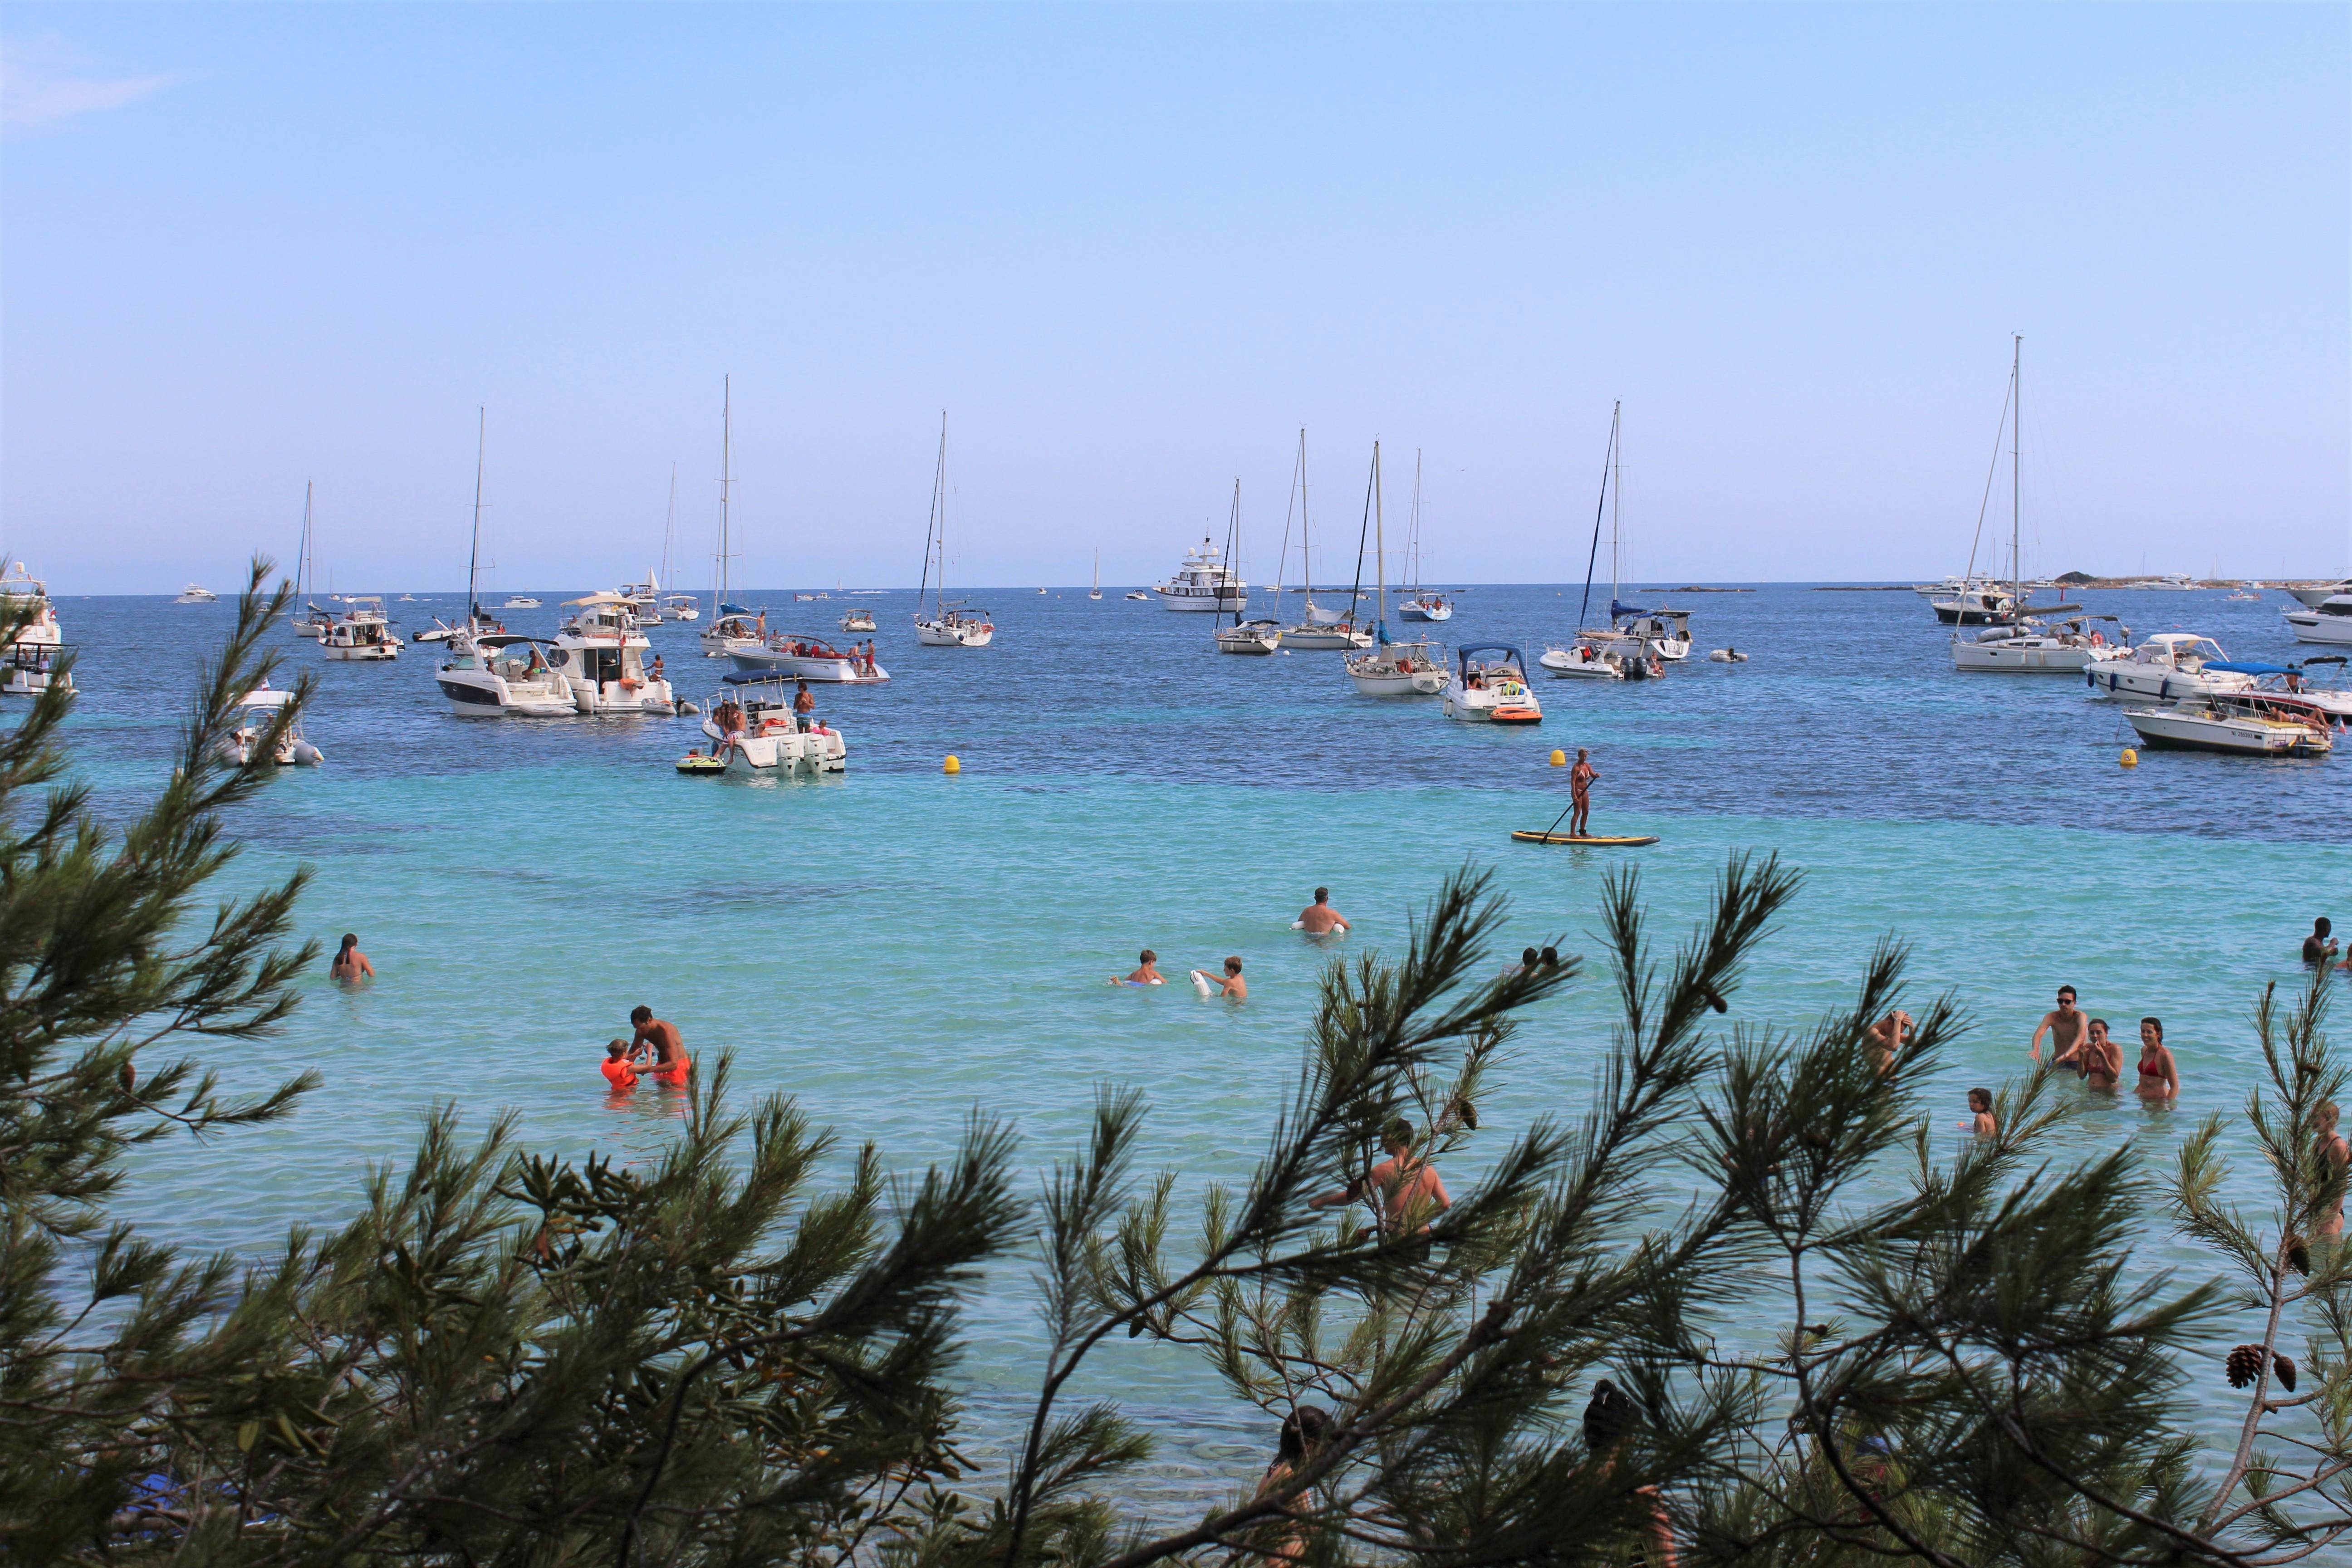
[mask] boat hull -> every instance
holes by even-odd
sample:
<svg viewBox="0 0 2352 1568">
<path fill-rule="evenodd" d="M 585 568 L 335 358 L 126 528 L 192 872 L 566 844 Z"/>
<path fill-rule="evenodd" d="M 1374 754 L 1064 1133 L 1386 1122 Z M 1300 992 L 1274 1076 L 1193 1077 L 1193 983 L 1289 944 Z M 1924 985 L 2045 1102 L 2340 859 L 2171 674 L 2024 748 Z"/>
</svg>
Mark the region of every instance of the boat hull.
<svg viewBox="0 0 2352 1568">
<path fill-rule="evenodd" d="M 917 629 L 919 645 L 928 647 L 969 647 L 973 648 L 988 647 L 992 640 L 994 626 L 960 626 L 931 623 L 918 623 Z"/>
<path fill-rule="evenodd" d="M 1232 628 L 1218 632 L 1215 638 L 1217 651 L 1221 654 L 1245 656 L 1266 656 L 1276 652 L 1283 640 L 1282 634 L 1235 633 Z"/>
<path fill-rule="evenodd" d="M 2080 673 L 2100 658 L 2101 650 L 2071 647 L 2011 647 L 1957 642 L 1951 647 L 1955 669 L 1969 672 L 2070 675 Z"/>
<path fill-rule="evenodd" d="M 1285 646 L 1302 651 L 1349 651 L 1370 648 L 1376 639 L 1371 632 L 1318 626 L 1301 626 L 1286 629 L 1280 636 Z"/>
<path fill-rule="evenodd" d="M 2315 645 L 2352 646 L 2352 615 L 2322 614 L 2316 611 L 2290 613 L 2284 616 L 2297 642 Z"/>
<path fill-rule="evenodd" d="M 2210 676 L 2181 672 L 2158 666 L 2143 666 L 2095 660 L 2084 669 L 2086 684 L 2095 690 L 2118 698 L 2147 699 L 2168 702 L 2249 689 L 2255 682 L 2252 677 L 2227 671 Z"/>
<path fill-rule="evenodd" d="M 739 647 L 729 650 L 728 657 L 740 673 L 764 676 L 785 675 L 814 682 L 845 684 L 877 684 L 889 681 L 889 673 L 877 664 L 870 674 L 854 660 L 779 653 L 757 647 Z"/>
<path fill-rule="evenodd" d="M 2213 718 L 2170 710 L 2129 709 L 2124 714 L 2146 745 L 2157 749 L 2191 750 L 2240 755 L 2284 756 L 2324 755 L 2333 749 L 2330 738 L 2315 728 L 2271 723 L 2252 720 Z"/>
<path fill-rule="evenodd" d="M 1628 674 L 1624 662 L 1612 654 L 1591 652 L 1580 647 L 1574 648 L 1554 648 L 1549 650 L 1538 659 L 1538 666 L 1556 678 L 1621 680 L 1626 679 Z"/>
<path fill-rule="evenodd" d="M 1453 606 L 1444 605 L 1432 605 L 1408 602 L 1399 607 L 1398 614 L 1402 620 L 1434 623 L 1450 621 L 1454 614 Z"/>
<path fill-rule="evenodd" d="M 1349 674 L 1360 694 L 1379 697 L 1411 697 L 1441 695 L 1448 679 L 1444 671 L 1433 669 L 1400 673 L 1390 671 L 1372 673 L 1350 670 Z"/>
<path fill-rule="evenodd" d="M 731 773 L 814 774 L 845 771 L 845 739 L 837 731 L 804 731 L 777 724 L 763 724 L 758 732 L 743 734 L 730 747 L 710 719 L 703 721 L 702 731 L 714 743 L 714 753 L 724 748 L 726 770 Z"/>
<path fill-rule="evenodd" d="M 1154 591 L 1159 604 L 1163 609 L 1183 612 L 1231 613 L 1244 606 L 1247 595 L 1239 592 L 1192 594 L 1161 588 Z"/>
</svg>

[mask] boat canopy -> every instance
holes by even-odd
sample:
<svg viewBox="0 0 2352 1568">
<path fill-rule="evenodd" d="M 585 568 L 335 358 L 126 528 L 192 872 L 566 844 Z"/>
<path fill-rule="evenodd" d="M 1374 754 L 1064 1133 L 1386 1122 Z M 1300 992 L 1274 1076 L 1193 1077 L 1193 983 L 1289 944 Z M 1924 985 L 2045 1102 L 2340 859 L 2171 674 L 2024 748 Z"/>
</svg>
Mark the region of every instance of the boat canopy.
<svg viewBox="0 0 2352 1568">
<path fill-rule="evenodd" d="M 551 647 L 556 646 L 554 639 L 513 634 L 486 634 L 477 636 L 474 640 L 480 646 L 498 648 L 524 644 L 537 644 Z"/>
<path fill-rule="evenodd" d="M 1457 658 L 1462 668 L 1466 670 L 1476 657 L 1482 654 L 1501 654 L 1512 665 L 1524 671 L 1525 666 L 1524 658 L 1517 647 L 1507 645 L 1468 645 L 1457 647 Z"/>
<path fill-rule="evenodd" d="M 599 591 L 576 599 L 562 602 L 566 607 L 594 605 L 633 605 L 635 601 L 620 594 L 608 591 Z"/>
<path fill-rule="evenodd" d="M 745 606 L 729 602 L 721 602 L 717 607 L 717 613 L 722 616 L 752 616 L 760 613 Z"/>
<path fill-rule="evenodd" d="M 2207 669 L 2258 676 L 2282 675 L 2300 672 L 2288 667 L 2259 661 L 2211 661 L 2205 666 Z"/>
<path fill-rule="evenodd" d="M 266 683 L 244 694 L 236 705 L 240 709 L 276 710 L 293 700 L 297 694 L 294 690 L 269 688 Z"/>
</svg>

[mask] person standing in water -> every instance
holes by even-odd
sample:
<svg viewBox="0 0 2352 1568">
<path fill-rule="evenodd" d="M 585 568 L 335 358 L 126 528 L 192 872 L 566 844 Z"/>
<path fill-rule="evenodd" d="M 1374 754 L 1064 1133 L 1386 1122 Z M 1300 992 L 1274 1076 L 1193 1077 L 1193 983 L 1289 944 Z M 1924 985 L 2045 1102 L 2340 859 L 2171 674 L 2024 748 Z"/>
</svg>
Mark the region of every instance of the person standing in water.
<svg viewBox="0 0 2352 1568">
<path fill-rule="evenodd" d="M 1329 889 L 1324 886 L 1314 889 L 1313 902 L 1302 911 L 1297 921 L 1298 928 L 1310 935 L 1321 935 L 1336 930 L 1345 932 L 1350 929 L 1349 922 L 1329 904 Z"/>
<path fill-rule="evenodd" d="M 2110 1037 L 2108 1021 L 2095 1017 L 2089 1020 L 2087 1036 L 2077 1054 L 2076 1059 L 2087 1088 L 2112 1092 L 2118 1085 L 2122 1065 L 2122 1047 Z"/>
<path fill-rule="evenodd" d="M 355 933 L 344 933 L 336 954 L 331 964 L 331 978 L 342 982 L 356 982 L 363 978 L 373 979 L 374 972 L 367 957 L 357 947 L 358 939 Z"/>
<path fill-rule="evenodd" d="M 2143 1054 L 2138 1065 L 2137 1092 L 2144 1100 L 2167 1101 L 2177 1098 L 2180 1082 L 2174 1056 L 2163 1043 L 2163 1027 L 2158 1017 L 2147 1016 L 2141 1019 L 2140 1029 Z"/>
<path fill-rule="evenodd" d="M 1580 747 L 1570 777 L 1571 805 L 1570 830 L 1571 837 L 1590 837 L 1591 785 L 1601 776 L 1589 760 L 1589 751 Z"/>
<path fill-rule="evenodd" d="M 1391 1120 L 1382 1130 L 1381 1142 L 1388 1158 L 1371 1168 L 1365 1178 L 1309 1200 L 1309 1207 L 1317 1210 L 1363 1199 L 1377 1192 L 1382 1227 L 1392 1233 L 1415 1225 L 1425 1235 L 1433 1217 L 1450 1208 L 1452 1201 L 1433 1166 L 1424 1158 L 1412 1156 L 1412 1125 L 1402 1117 Z"/>
<path fill-rule="evenodd" d="M 1993 1098 L 1990 1090 L 1979 1087 L 1968 1090 L 1967 1099 L 1971 1115 L 1970 1121 L 1960 1124 L 1963 1129 L 1980 1138 L 1997 1136 L 1999 1128 L 1993 1111 Z"/>
<path fill-rule="evenodd" d="M 632 1062 L 646 1053 L 652 1058 L 649 1075 L 665 1081 L 682 1083 L 692 1065 L 684 1047 L 681 1034 L 674 1024 L 655 1017 L 649 1006 L 639 1005 L 629 1016 L 635 1030 L 626 1053 Z"/>
<path fill-rule="evenodd" d="M 1242 1001 L 1247 998 L 1247 986 L 1242 973 L 1243 961 L 1238 955 L 1226 957 L 1223 964 L 1223 978 L 1220 981 L 1199 970 L 1191 971 L 1191 978 L 1201 995 L 1222 995 L 1233 1001 Z"/>
<path fill-rule="evenodd" d="M 2076 1005 L 2076 991 L 2072 985 L 2063 985 L 2056 992 L 2056 1005 L 2042 1017 L 2029 1047 L 2029 1055 L 2038 1066 L 2042 1061 L 2040 1047 L 2045 1033 L 2051 1037 L 2054 1052 L 2051 1066 L 2074 1065 L 2084 1027 L 2084 1018 Z"/>
<path fill-rule="evenodd" d="M 1907 1012 L 1896 1008 L 1866 1030 L 1864 1047 L 1866 1058 L 1874 1071 L 1883 1078 L 1892 1072 L 1900 1052 L 1908 1042 L 1914 1020 Z"/>
</svg>

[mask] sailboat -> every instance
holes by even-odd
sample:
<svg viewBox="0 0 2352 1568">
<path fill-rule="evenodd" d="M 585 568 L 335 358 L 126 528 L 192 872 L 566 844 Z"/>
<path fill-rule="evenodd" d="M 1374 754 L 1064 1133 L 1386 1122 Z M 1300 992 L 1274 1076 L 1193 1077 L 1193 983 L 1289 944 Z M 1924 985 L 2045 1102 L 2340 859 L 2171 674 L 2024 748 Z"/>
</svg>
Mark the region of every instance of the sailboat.
<svg viewBox="0 0 2352 1568">
<path fill-rule="evenodd" d="M 1293 492 L 1297 502 L 1300 523 L 1304 609 L 1301 624 L 1283 629 L 1283 643 L 1294 649 L 1318 651 L 1359 649 L 1372 646 L 1372 634 L 1360 631 L 1354 626 L 1355 597 L 1353 594 L 1345 615 L 1316 608 L 1313 597 L 1306 458 L 1306 430 L 1301 427 Z"/>
<path fill-rule="evenodd" d="M 2124 646 L 2109 646 L 2103 632 L 2085 629 L 2089 617 L 2078 606 L 2054 605 L 2049 609 L 2074 615 L 2056 630 L 2028 614 L 2027 586 L 2021 576 L 2021 496 L 2020 447 L 2021 422 L 2021 335 L 2013 335 L 2012 372 L 2005 402 L 2011 445 L 2012 490 L 2012 577 L 2005 613 L 1987 617 L 1995 623 L 1970 638 L 1955 632 L 1950 647 L 1956 670 L 2070 675 L 2084 672 L 2093 663 L 2128 652 Z"/>
<path fill-rule="evenodd" d="M 1568 647 L 1550 646 L 1538 663 L 1555 676 L 1566 678 L 1623 679 L 1650 673 L 1644 660 L 1627 658 L 1615 645 L 1614 628 L 1598 632 L 1585 628 L 1601 525 L 1615 493 L 1622 403 L 1614 407 L 1601 489 L 1582 600 L 1580 608 L 1578 638 Z M 1616 571 L 1612 544 L 1612 575 Z"/>
<path fill-rule="evenodd" d="M 1233 625 L 1217 627 L 1214 636 L 1217 650 L 1222 654 L 1248 655 L 1271 655 L 1279 647 L 1284 634 L 1277 620 L 1270 617 L 1244 620 L 1247 594 L 1233 604 Z M 1234 481 L 1225 557 L 1237 582 L 1241 568 L 1239 477 Z M 1277 585 L 1276 605 L 1279 607 L 1279 589 Z"/>
<path fill-rule="evenodd" d="M 995 629 L 984 610 L 966 609 L 962 601 L 946 601 L 944 582 L 947 555 L 944 518 L 946 488 L 947 416 L 943 410 L 940 439 L 935 471 L 934 492 L 927 531 L 926 552 L 915 619 L 919 645 L 936 647 L 982 647 L 990 645 Z M 928 616 L 921 607 L 926 592 L 933 594 L 933 607 Z"/>
<path fill-rule="evenodd" d="M 1421 580 L 1422 500 L 1422 452 L 1417 447 L 1413 499 L 1407 552 L 1408 596 L 1399 606 L 1400 619 L 1434 623 L 1450 620 L 1454 607 L 1443 595 L 1425 590 Z"/>
<path fill-rule="evenodd" d="M 726 657 L 737 642 L 758 642 L 764 634 L 754 623 L 755 611 L 729 602 L 730 563 L 736 557 L 731 540 L 731 375 L 723 380 L 721 508 L 718 544 L 714 556 L 713 623 L 698 636 L 707 658 Z"/>
<path fill-rule="evenodd" d="M 1386 633 L 1386 615 L 1384 523 L 1380 442 L 1374 441 L 1369 500 L 1374 524 L 1378 583 L 1378 613 L 1374 626 L 1375 647 L 1370 652 L 1348 655 L 1343 663 L 1360 694 L 1377 696 L 1440 695 L 1450 678 L 1439 647 L 1430 641 L 1391 642 Z"/>
<path fill-rule="evenodd" d="M 294 636 L 314 641 L 322 641 L 333 616 L 309 601 L 309 595 L 315 592 L 312 563 L 313 543 L 313 485 L 306 481 L 305 505 L 300 541 L 298 552 L 294 595 L 299 607 L 289 622 Z"/>
<path fill-rule="evenodd" d="M 1099 583 L 1099 552 L 1098 547 L 1094 552 L 1094 564 L 1092 584 L 1088 596 L 1090 600 L 1098 601 L 1102 598 L 1102 595 Z"/>
</svg>

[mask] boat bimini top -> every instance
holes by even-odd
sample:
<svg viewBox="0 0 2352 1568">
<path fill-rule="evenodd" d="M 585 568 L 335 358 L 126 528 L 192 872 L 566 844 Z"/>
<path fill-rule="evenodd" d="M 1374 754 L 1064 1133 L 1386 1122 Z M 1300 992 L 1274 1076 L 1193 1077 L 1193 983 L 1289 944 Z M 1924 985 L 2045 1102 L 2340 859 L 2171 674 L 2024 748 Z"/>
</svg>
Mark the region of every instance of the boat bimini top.
<svg viewBox="0 0 2352 1568">
<path fill-rule="evenodd" d="M 1459 667 L 1465 675 L 1492 671 L 1506 663 L 1524 679 L 1525 660 L 1519 649 L 1508 645 L 1470 645 L 1457 647 L 1456 656 Z M 1476 657 L 1483 654 L 1498 654 L 1503 656 L 1502 660 L 1478 663 Z"/>
</svg>

